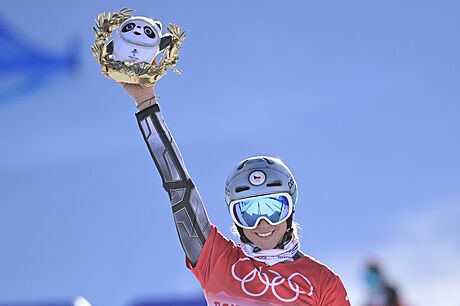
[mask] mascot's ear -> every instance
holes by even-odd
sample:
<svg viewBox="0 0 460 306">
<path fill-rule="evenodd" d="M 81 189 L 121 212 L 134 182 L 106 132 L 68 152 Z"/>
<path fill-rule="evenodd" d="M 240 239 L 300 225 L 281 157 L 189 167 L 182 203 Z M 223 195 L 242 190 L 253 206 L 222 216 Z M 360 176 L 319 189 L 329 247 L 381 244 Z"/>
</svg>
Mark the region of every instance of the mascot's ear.
<svg viewBox="0 0 460 306">
<path fill-rule="evenodd" d="M 109 55 L 113 54 L 113 46 L 114 44 L 112 39 L 107 45 L 106 48 L 106 50 Z"/>
<path fill-rule="evenodd" d="M 161 32 L 162 29 L 162 23 L 159 21 L 155 21 L 155 23 L 159 28 Z"/>
<path fill-rule="evenodd" d="M 160 51 L 161 51 L 165 48 L 171 44 L 172 40 L 172 38 L 170 33 L 167 33 L 163 35 L 160 42 Z"/>
</svg>

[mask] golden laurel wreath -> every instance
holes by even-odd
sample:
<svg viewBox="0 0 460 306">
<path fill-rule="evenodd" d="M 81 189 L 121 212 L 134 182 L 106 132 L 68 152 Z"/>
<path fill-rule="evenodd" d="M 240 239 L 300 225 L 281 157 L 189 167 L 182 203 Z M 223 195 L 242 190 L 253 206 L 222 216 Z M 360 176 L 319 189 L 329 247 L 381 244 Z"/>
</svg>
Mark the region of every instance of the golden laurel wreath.
<svg viewBox="0 0 460 306">
<path fill-rule="evenodd" d="M 181 45 L 186 36 L 177 25 L 169 24 L 168 31 L 171 35 L 172 41 L 170 45 L 166 47 L 158 64 L 153 63 L 151 64 L 144 62 L 135 63 L 127 61 L 126 62 L 110 59 L 110 55 L 107 51 L 107 43 L 111 36 L 113 31 L 119 27 L 124 21 L 131 17 L 134 10 L 127 8 L 123 8 L 119 12 L 113 13 L 100 13 L 95 21 L 96 25 L 93 29 L 96 38 L 92 48 L 92 54 L 101 66 L 101 73 L 106 76 L 113 79 L 118 82 L 142 84 L 149 86 L 154 84 L 167 73 L 167 67 L 181 75 L 180 71 L 174 68 L 179 59 L 178 53 Z"/>
</svg>

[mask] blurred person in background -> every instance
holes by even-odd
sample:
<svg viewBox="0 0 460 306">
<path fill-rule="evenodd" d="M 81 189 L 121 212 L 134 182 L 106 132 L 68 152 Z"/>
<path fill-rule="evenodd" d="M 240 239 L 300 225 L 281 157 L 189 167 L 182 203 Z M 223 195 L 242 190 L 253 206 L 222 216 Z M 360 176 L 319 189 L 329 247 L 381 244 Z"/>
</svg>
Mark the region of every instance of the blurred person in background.
<svg viewBox="0 0 460 306">
<path fill-rule="evenodd" d="M 293 218 L 297 197 L 297 184 L 290 170 L 280 159 L 264 156 L 253 157 L 241 161 L 230 174 L 226 182 L 225 199 L 241 243 L 237 244 L 223 236 L 209 220 L 199 193 L 188 173 L 179 150 L 164 121 L 152 87 L 121 83 L 122 87 L 135 101 L 139 111 L 136 115 L 141 132 L 163 182 L 163 186 L 171 201 L 174 219 L 179 238 L 186 255 L 186 265 L 200 282 L 209 305 L 300 305 L 323 306 L 350 306 L 346 291 L 339 276 L 322 263 L 306 255 L 300 250 L 299 239 Z"/>
<path fill-rule="evenodd" d="M 368 291 L 368 300 L 364 306 L 403 306 L 398 295 L 396 288 L 388 283 L 383 274 L 378 264 L 374 262 L 369 262 L 366 267 L 365 274 L 365 281 Z"/>
</svg>

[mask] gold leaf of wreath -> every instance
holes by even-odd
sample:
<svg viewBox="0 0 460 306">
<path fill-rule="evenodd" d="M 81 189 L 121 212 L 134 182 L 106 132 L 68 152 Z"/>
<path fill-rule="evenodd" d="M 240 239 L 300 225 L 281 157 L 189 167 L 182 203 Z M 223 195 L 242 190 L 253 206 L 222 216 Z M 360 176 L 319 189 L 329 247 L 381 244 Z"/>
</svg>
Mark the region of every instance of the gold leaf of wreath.
<svg viewBox="0 0 460 306">
<path fill-rule="evenodd" d="M 134 11 L 128 8 L 122 8 L 119 12 L 113 13 L 100 13 L 97 18 L 95 27 L 92 28 L 95 36 L 95 41 L 92 47 L 92 54 L 101 66 L 101 73 L 106 76 L 120 82 L 143 84 L 150 86 L 154 84 L 167 73 L 168 68 L 181 75 L 181 73 L 175 66 L 179 59 L 178 55 L 180 47 L 186 36 L 177 25 L 169 24 L 168 29 L 172 39 L 171 44 L 164 49 L 163 54 L 158 64 L 141 62 L 137 63 L 118 61 L 109 58 L 106 45 L 112 34 L 112 31 L 116 29 L 126 20 L 131 17 Z"/>
</svg>

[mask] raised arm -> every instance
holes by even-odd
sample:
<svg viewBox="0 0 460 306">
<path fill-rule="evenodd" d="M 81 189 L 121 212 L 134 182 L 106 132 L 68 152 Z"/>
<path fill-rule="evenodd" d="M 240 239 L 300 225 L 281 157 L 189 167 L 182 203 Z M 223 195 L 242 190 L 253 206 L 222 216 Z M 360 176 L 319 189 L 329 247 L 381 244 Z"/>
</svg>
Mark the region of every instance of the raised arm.
<svg viewBox="0 0 460 306">
<path fill-rule="evenodd" d="M 199 256 L 210 231 L 210 222 L 208 218 L 200 195 L 188 173 L 179 150 L 170 132 L 165 123 L 155 98 L 154 93 L 152 88 L 147 88 L 141 85 L 121 84 L 124 88 L 134 99 L 138 107 L 139 111 L 136 115 L 141 132 L 156 166 L 161 176 L 163 183 L 163 187 L 167 192 L 171 202 L 173 214 L 178 234 L 183 248 L 188 258 L 193 265 L 197 263 Z"/>
</svg>

